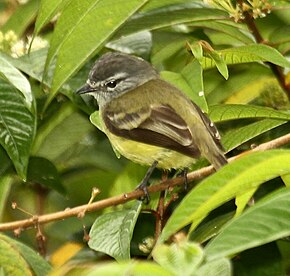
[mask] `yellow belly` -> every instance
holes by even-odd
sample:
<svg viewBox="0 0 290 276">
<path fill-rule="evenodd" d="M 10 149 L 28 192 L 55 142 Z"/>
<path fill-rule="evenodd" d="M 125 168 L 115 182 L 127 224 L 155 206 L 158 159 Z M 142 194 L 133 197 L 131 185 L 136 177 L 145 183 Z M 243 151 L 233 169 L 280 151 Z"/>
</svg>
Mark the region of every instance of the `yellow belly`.
<svg viewBox="0 0 290 276">
<path fill-rule="evenodd" d="M 152 165 L 154 161 L 158 161 L 157 168 L 168 169 L 174 168 L 172 169 L 184 168 L 188 167 L 195 162 L 195 159 L 189 157 L 169 149 L 159 147 L 122 138 L 123 137 L 116 136 L 110 133 L 106 133 L 113 147 L 122 155 L 128 159 L 134 162 L 150 166 Z"/>
</svg>

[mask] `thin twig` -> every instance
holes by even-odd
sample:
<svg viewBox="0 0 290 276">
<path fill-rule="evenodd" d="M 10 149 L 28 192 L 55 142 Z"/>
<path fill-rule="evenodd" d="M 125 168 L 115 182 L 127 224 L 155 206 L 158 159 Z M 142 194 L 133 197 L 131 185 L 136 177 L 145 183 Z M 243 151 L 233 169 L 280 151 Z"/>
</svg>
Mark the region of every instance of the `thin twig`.
<svg viewBox="0 0 290 276">
<path fill-rule="evenodd" d="M 91 212 L 109 207 L 114 206 L 125 203 L 144 196 L 144 192 L 141 190 L 134 190 L 134 191 L 105 199 L 92 203 L 79 206 L 72 208 L 68 208 L 62 211 L 57 212 L 49 214 L 38 216 L 34 216 L 28 219 L 16 221 L 5 223 L 0 224 L 0 231 L 13 230 L 18 233 L 26 228 L 35 227 L 38 225 L 60 220 L 70 217 L 78 217 L 79 213 L 84 211 Z M 247 151 L 246 153 L 257 151 L 263 151 L 279 147 L 290 143 L 290 134 L 288 134 L 268 142 L 262 144 L 258 146 L 252 150 Z M 148 187 L 148 192 L 153 193 L 165 190 L 171 187 L 184 184 L 184 177 L 178 177 L 173 179 L 168 179 L 163 181 L 159 184 Z M 190 172 L 187 176 L 189 181 L 197 180 L 209 175 L 214 172 L 213 166 L 207 166 L 196 171 Z M 231 162 L 236 159 L 245 154 L 243 153 L 239 155 L 228 159 L 230 163 Z"/>
<path fill-rule="evenodd" d="M 258 29 L 254 19 L 251 14 L 247 11 L 243 11 L 244 18 L 244 22 L 247 26 L 249 30 L 253 35 L 257 43 L 262 44 L 267 44 L 263 38 L 261 34 Z M 278 81 L 280 85 L 285 92 L 288 97 L 289 101 L 290 99 L 290 87 L 288 84 L 287 86 L 286 78 L 283 72 L 281 67 L 277 65 L 270 62 L 265 62 L 270 68 Z M 242 0 L 237 0 L 237 4 L 238 3 L 240 7 L 243 7 L 244 1 Z"/>
</svg>

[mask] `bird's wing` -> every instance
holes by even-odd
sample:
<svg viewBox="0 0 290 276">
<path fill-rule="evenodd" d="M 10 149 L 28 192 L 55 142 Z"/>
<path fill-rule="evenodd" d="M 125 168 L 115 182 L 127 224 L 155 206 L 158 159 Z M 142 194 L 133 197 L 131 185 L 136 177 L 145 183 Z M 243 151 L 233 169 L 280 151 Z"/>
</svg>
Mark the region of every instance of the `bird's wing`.
<svg viewBox="0 0 290 276">
<path fill-rule="evenodd" d="M 160 105 L 154 104 L 148 107 L 144 107 L 129 113 L 106 110 L 103 113 L 103 118 L 107 128 L 115 135 L 140 142 L 171 149 L 192 157 L 199 157 L 200 151 L 194 143 L 192 135 L 190 130 L 184 119 L 180 117 L 172 107 L 168 105 L 158 104 Z"/>
</svg>

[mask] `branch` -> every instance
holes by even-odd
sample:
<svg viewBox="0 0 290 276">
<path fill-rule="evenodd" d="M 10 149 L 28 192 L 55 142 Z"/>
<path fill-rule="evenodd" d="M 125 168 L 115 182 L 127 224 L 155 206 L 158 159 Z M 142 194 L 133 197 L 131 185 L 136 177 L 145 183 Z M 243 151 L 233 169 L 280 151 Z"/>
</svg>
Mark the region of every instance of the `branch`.
<svg viewBox="0 0 290 276">
<path fill-rule="evenodd" d="M 134 191 L 105 199 L 92 203 L 79 206 L 72 208 L 68 208 L 62 211 L 57 212 L 49 214 L 38 216 L 34 216 L 28 219 L 5 223 L 0 224 L 0 231 L 14 230 L 15 233 L 19 233 L 24 229 L 32 227 L 36 227 L 42 224 L 48 223 L 54 221 L 62 220 L 69 217 L 78 217 L 85 212 L 91 212 L 103 209 L 108 207 L 126 203 L 126 202 L 134 200 L 144 196 L 144 192 L 141 190 L 134 190 Z M 229 162 L 231 162 L 238 158 L 242 155 L 247 153 L 259 151 L 263 151 L 276 148 L 290 143 L 290 134 L 288 134 L 268 142 L 262 144 L 251 150 L 245 152 L 234 157 L 228 159 Z M 148 187 L 148 192 L 153 193 L 163 191 L 172 187 L 184 184 L 184 177 L 177 177 L 173 179 L 168 179 L 160 182 L 160 184 Z M 214 172 L 213 166 L 208 166 L 198 170 L 188 173 L 187 177 L 188 181 L 197 180 L 209 175 Z"/>
<path fill-rule="evenodd" d="M 244 18 L 243 22 L 244 21 L 247 26 L 249 30 L 253 35 L 257 43 L 266 44 L 266 43 L 259 31 L 257 27 L 254 19 L 252 15 L 246 10 L 243 10 L 243 8 L 244 1 L 243 0 L 239 0 L 237 1 L 243 12 Z M 286 78 L 283 72 L 281 67 L 274 64 L 270 62 L 265 62 L 270 68 L 278 81 L 280 85 L 285 92 L 288 97 L 289 101 L 290 99 L 290 87 L 288 84 L 287 86 Z"/>
</svg>

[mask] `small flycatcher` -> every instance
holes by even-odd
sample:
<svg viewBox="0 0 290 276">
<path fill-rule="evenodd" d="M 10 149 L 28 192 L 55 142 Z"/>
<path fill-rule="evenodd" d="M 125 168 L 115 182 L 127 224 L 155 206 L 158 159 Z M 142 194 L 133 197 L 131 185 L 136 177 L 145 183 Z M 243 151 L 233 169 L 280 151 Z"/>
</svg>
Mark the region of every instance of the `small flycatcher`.
<svg viewBox="0 0 290 276">
<path fill-rule="evenodd" d="M 97 60 L 90 72 L 87 82 L 77 93 L 81 94 L 86 93 L 92 95 L 98 102 L 102 126 L 112 145 L 120 154 L 135 162 L 164 169 L 179 168 L 187 168 L 201 156 L 205 157 L 217 169 L 227 163 L 220 141 L 220 136 L 215 126 L 201 109 L 176 87 L 161 79 L 155 69 L 146 61 L 137 57 L 115 52 L 106 54 Z"/>
</svg>

